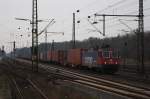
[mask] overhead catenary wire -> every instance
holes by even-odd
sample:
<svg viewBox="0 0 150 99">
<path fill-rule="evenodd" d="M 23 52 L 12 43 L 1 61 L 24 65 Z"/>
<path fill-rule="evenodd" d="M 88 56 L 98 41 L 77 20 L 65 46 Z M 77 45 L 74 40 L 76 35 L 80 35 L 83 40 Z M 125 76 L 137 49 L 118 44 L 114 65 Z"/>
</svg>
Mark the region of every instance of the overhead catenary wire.
<svg viewBox="0 0 150 99">
<path fill-rule="evenodd" d="M 120 1 L 113 3 L 115 4 L 110 5 L 103 9 L 99 11 L 94 12 L 88 16 L 94 16 L 94 14 L 100 12 L 105 12 L 102 10 L 106 10 L 107 8 L 107 10 L 116 5 L 118 5 L 128 0 L 120 0 Z M 80 19 L 86 19 L 87 17 L 86 15 L 85 17 L 81 17 Z"/>
<path fill-rule="evenodd" d="M 114 16 L 114 17 L 106 20 L 106 22 L 113 21 L 117 21 L 119 17 L 118 16 Z M 124 13 L 127 14 L 133 14 L 139 11 L 131 11 L 133 12 Z M 150 8 L 145 8 L 144 11 L 146 11 L 150 10 Z M 147 17 L 147 15 L 146 15 L 143 17 Z"/>
<path fill-rule="evenodd" d="M 138 1 L 132 1 L 131 2 L 129 0 L 127 1 L 127 0 L 120 0 L 111 5 L 111 6 L 108 6 L 108 8 L 107 7 L 103 9 L 106 9 L 112 11 L 113 10 L 113 8 L 122 8 L 121 10 L 119 9 L 119 11 L 122 11 L 122 9 L 125 9 L 123 8 L 125 5 L 130 5 L 132 8 L 134 4 L 135 7 L 136 3 L 133 3 Z M 83 29 L 83 28 L 90 28 L 88 27 L 89 25 L 86 25 L 86 23 L 82 21 L 83 20 L 87 18 L 87 16 L 82 18 L 82 17 L 81 18 L 80 17 L 78 18 L 81 22 L 80 24 L 79 23 L 77 29 L 79 32 L 81 29 Z M 109 20 L 109 19 L 106 20 L 106 22 L 109 22 L 110 24 L 113 24 L 113 22 L 112 21 L 116 21 L 117 23 L 118 17 L 116 17 L 116 20 L 114 16 L 112 19 Z M 68 26 L 70 26 L 71 25 L 71 23 L 68 23 L 68 24 L 65 23 L 64 26 L 65 29 L 64 29 L 65 32 L 68 29 Z M 134 9 L 129 9 L 129 11 L 127 11 L 126 13 L 129 13 L 130 11 L 132 11 L 132 13 L 135 13 L 139 11 L 135 11 L 133 12 Z M 71 32 L 70 33 L 71 29 L 69 29 L 70 31 L 69 30 L 67 34 L 70 34 L 71 35 Z M 93 14 L 91 14 L 91 16 L 94 16 L 94 13 Z M 105 12 L 106 10 L 101 12 Z M 144 1 L 147 1 L 147 0 L 144 0 Z M 81 10 L 83 11 L 81 7 Z M 92 5 L 94 5 L 94 3 Z M 83 8 L 84 10 L 85 8 Z M 110 23 L 109 21 L 111 21 Z M 82 24 L 82 22 L 84 23 Z M 119 22 L 118 24 L 120 24 Z M 84 26 L 83 24 L 85 24 Z M 68 22 L 68 21 L 65 21 Z M 112 19 L 114 19 L 112 20 Z M 115 26 L 113 25 L 113 26 Z M 96 0 L 97 1 L 97 0 Z M 97 11 L 98 12 L 98 11 Z M 128 22 L 129 23 L 129 22 Z"/>
<path fill-rule="evenodd" d="M 111 8 L 114 8 L 121 4 L 122 4 L 128 0 L 121 0 L 117 2 L 101 10 L 96 12 L 97 13 L 101 13 L 107 10 L 111 10 Z M 126 6 L 130 7 L 128 6 L 131 5 L 131 6 L 135 5 L 137 1 L 134 1 L 132 2 Z M 145 2 L 149 0 L 144 0 Z M 124 6 L 119 6 L 122 7 Z M 138 4 L 137 5 L 138 7 Z M 125 8 L 126 8 L 126 7 L 125 6 Z M 94 14 L 93 13 L 93 15 L 94 15 Z"/>
<path fill-rule="evenodd" d="M 123 0 L 120 1 L 112 5 L 111 7 L 114 6 L 123 2 Z M 106 9 L 110 8 L 110 6 L 107 8 Z"/>
<path fill-rule="evenodd" d="M 121 0 L 117 2 L 101 10 L 96 12 L 96 13 L 105 12 L 103 11 L 108 10 L 123 3 L 128 0 Z M 132 7 L 134 3 L 135 4 L 135 2 L 138 2 L 136 1 L 131 2 L 133 3 L 132 5 Z M 92 14 L 89 16 L 94 16 L 94 14 Z M 82 18 L 86 18 L 88 17 L 84 17 Z M 143 1 L 148 1 L 146 0 L 145 0 Z M 129 8 L 129 3 L 128 6 Z M 130 5 L 131 5 L 131 4 L 130 3 Z"/>
<path fill-rule="evenodd" d="M 134 11 L 137 12 L 139 11 Z M 144 0 L 146 1 L 148 0 Z M 106 21 L 108 21 L 107 19 Z M 122 0 L 122 2 L 123 2 L 123 1 Z M 135 1 L 134 0 L 134 2 L 135 2 Z M 116 2 L 116 4 L 117 4 L 117 3 Z M 115 5 L 115 4 L 114 3 L 114 5 Z M 113 17 L 113 19 L 114 19 L 114 18 Z M 81 19 L 80 18 L 80 20 L 81 20 Z"/>
<path fill-rule="evenodd" d="M 98 0 L 95 0 L 86 5 L 79 9 L 81 10 L 82 10 L 82 11 L 88 7 L 88 8 L 95 4 Z"/>
<path fill-rule="evenodd" d="M 121 0 L 117 2 L 111 5 L 110 5 L 107 7 L 95 13 L 100 13 L 105 11 L 106 10 L 110 9 L 111 8 L 124 2 L 126 2 L 126 0 Z"/>
</svg>

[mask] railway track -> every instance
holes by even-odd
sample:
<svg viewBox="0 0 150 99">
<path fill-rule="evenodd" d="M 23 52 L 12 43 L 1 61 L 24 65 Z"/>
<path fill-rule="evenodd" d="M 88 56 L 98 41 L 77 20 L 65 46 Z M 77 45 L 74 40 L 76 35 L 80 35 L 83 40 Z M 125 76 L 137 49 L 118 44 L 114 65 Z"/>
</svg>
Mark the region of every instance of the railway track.
<svg viewBox="0 0 150 99">
<path fill-rule="evenodd" d="M 136 87 L 138 86 L 132 86 L 127 84 L 123 84 L 118 82 L 116 82 L 106 79 L 102 78 L 98 78 L 87 75 L 81 74 L 71 71 L 69 71 L 67 70 L 49 66 L 47 65 L 40 64 L 40 68 L 44 68 L 46 71 L 50 72 L 54 71 L 58 73 L 57 74 L 61 75 L 75 78 L 75 80 L 69 81 L 76 84 L 80 84 L 94 89 L 106 91 L 107 92 L 116 94 L 124 96 L 131 98 L 146 99 L 150 99 L 150 89 L 146 88 Z"/>
<path fill-rule="evenodd" d="M 37 93 L 35 94 L 39 94 L 42 98 L 43 99 L 50 99 L 43 93 L 45 92 L 42 92 L 41 88 L 40 88 L 35 84 L 36 83 L 32 81 L 28 74 L 23 73 L 23 74 L 20 72 L 24 72 L 25 69 L 23 68 L 14 68 L 14 63 L 13 65 L 9 63 L 5 64 L 7 63 L 3 64 L 5 67 L 2 67 L 1 65 L 1 67 L 5 72 L 8 78 L 13 89 L 14 92 L 14 89 L 15 87 L 16 91 L 15 93 L 13 92 L 16 96 L 17 94 L 19 98 L 20 99 L 25 99 L 24 96 L 24 94 L 22 92 L 23 88 L 19 87 L 24 83 L 19 84 L 21 83 L 15 79 L 17 79 L 21 81 L 22 82 L 26 83 L 32 87 Z M 16 99 L 18 99 L 17 97 Z M 18 70 L 20 71 L 17 71 Z"/>
<path fill-rule="evenodd" d="M 123 84 L 110 81 L 103 79 L 93 77 L 81 74 L 79 74 L 63 70 L 59 70 L 60 73 L 64 75 L 68 75 L 76 78 L 77 79 L 79 80 L 74 80 L 73 82 L 85 85 L 98 89 L 107 91 L 115 93 L 121 95 L 135 98 L 146 99 L 150 99 L 150 93 L 148 93 L 147 94 L 147 89 L 135 87 L 136 86 L 131 86 Z M 49 69 L 49 70 L 53 69 L 57 70 L 57 68 L 48 67 L 45 69 Z M 44 65 L 41 67 L 45 68 L 45 66 Z M 148 90 L 149 92 L 150 92 L 150 90 Z"/>
<path fill-rule="evenodd" d="M 16 98 L 17 95 L 20 99 L 24 99 L 24 97 L 21 91 L 21 89 L 17 83 L 16 79 L 15 78 L 11 76 L 11 78 L 9 75 L 9 80 L 11 81 L 10 85 L 12 94 L 12 98 Z"/>
<path fill-rule="evenodd" d="M 139 69 L 138 65 L 139 64 L 135 65 L 126 65 L 124 66 L 123 64 L 120 70 L 124 72 L 135 73 L 136 73 L 136 74 L 141 72 L 139 71 L 138 67 Z M 150 75 L 150 69 L 148 64 L 145 65 L 145 70 L 146 74 Z"/>
</svg>

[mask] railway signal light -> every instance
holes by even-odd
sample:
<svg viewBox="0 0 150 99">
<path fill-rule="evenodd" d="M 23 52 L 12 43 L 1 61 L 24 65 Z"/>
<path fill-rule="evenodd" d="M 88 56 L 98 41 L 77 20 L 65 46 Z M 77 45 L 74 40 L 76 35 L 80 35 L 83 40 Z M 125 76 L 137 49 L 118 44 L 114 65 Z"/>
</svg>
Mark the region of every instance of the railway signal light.
<svg viewBox="0 0 150 99">
<path fill-rule="evenodd" d="M 80 12 L 80 10 L 77 10 L 77 12 Z"/>
<path fill-rule="evenodd" d="M 79 19 L 77 22 L 78 23 L 80 23 Z"/>
</svg>

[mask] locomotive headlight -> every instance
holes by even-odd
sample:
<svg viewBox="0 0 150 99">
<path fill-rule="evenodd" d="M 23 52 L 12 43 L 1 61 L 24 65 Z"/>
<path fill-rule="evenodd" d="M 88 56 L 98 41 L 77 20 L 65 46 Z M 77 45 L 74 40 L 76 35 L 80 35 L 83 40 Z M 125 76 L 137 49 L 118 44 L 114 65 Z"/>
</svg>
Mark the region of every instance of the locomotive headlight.
<svg viewBox="0 0 150 99">
<path fill-rule="evenodd" d="M 118 62 L 115 62 L 115 64 L 118 64 Z"/>
</svg>

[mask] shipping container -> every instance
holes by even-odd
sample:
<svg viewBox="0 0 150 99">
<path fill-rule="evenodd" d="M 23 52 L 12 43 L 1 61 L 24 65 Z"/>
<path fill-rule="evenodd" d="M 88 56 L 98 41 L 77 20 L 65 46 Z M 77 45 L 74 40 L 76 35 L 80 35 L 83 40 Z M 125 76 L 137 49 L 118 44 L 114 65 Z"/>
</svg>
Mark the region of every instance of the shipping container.
<svg viewBox="0 0 150 99">
<path fill-rule="evenodd" d="M 84 51 L 82 57 L 82 65 L 88 67 L 88 68 L 92 68 L 97 67 L 98 51 L 92 50 L 88 50 L 90 51 Z"/>
<path fill-rule="evenodd" d="M 64 51 L 64 50 L 51 51 L 51 52 L 49 52 L 49 58 L 50 58 L 50 56 L 51 56 L 51 60 L 52 60 L 52 62 L 59 63 L 59 64 L 65 65 L 67 63 L 67 51 Z M 52 56 L 51 55 L 52 55 Z"/>
<path fill-rule="evenodd" d="M 47 62 L 47 52 L 43 52 L 43 61 Z"/>
<path fill-rule="evenodd" d="M 47 53 L 47 61 L 50 62 L 52 61 L 52 51 L 50 49 Z"/>
<path fill-rule="evenodd" d="M 58 53 L 59 60 L 58 58 L 58 60 L 61 65 L 66 65 L 67 63 L 67 51 L 63 50 L 60 50 Z"/>
<path fill-rule="evenodd" d="M 70 65 L 74 66 L 75 64 L 75 66 L 83 64 L 82 63 L 82 53 L 86 50 L 84 49 L 79 48 L 77 49 L 72 49 L 68 50 L 67 57 L 67 63 Z"/>
<path fill-rule="evenodd" d="M 53 49 L 52 54 L 52 62 L 53 62 L 57 63 L 58 61 L 58 51 L 54 51 Z"/>
</svg>

